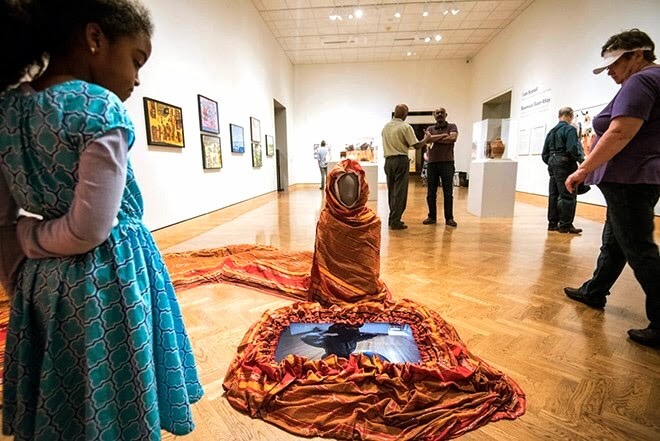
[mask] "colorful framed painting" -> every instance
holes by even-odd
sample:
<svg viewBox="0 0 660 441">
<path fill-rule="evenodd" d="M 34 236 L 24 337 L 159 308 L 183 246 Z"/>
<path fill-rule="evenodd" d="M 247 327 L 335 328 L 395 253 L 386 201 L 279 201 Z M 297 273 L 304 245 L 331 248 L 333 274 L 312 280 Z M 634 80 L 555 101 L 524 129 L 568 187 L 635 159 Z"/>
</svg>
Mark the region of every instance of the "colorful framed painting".
<svg viewBox="0 0 660 441">
<path fill-rule="evenodd" d="M 275 152 L 274 139 L 274 137 L 269 135 L 265 135 L 266 155 L 269 156 L 274 156 Z"/>
<path fill-rule="evenodd" d="M 240 126 L 232 124 L 230 124 L 231 149 L 232 153 L 244 153 L 245 151 L 244 129 Z"/>
<path fill-rule="evenodd" d="M 261 142 L 261 138 L 260 121 L 254 117 L 250 117 L 251 131 L 251 141 L 255 143 L 259 143 Z"/>
<path fill-rule="evenodd" d="M 222 162 L 221 141 L 219 137 L 205 134 L 201 134 L 201 140 L 203 163 L 203 169 L 218 169 L 222 168 Z"/>
<path fill-rule="evenodd" d="M 143 98 L 148 145 L 152 145 L 183 148 L 185 146 L 182 116 L 182 108 L 146 97 Z"/>
<path fill-rule="evenodd" d="M 255 142 L 251 143 L 252 149 L 252 166 L 256 168 L 262 167 L 263 162 L 262 153 L 262 147 L 260 143 L 253 143 Z"/>
<path fill-rule="evenodd" d="M 201 95 L 198 95 L 198 104 L 200 124 L 200 130 L 206 132 L 216 134 L 220 133 L 218 109 L 218 103 L 215 101 Z"/>
</svg>

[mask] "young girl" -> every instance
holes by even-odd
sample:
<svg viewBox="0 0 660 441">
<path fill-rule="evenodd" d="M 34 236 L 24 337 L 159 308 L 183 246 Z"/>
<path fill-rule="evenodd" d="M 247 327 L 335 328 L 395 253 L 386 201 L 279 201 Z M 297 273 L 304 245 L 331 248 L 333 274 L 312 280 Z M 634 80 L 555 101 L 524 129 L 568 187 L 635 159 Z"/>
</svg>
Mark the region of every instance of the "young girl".
<svg viewBox="0 0 660 441">
<path fill-rule="evenodd" d="M 134 128 L 122 104 L 139 84 L 138 71 L 150 57 L 153 26 L 148 11 L 134 0 L 0 0 L 0 40 L 2 44 L 0 79 L 0 280 L 13 298 L 6 349 L 3 408 L 3 432 L 17 440 L 92 439 L 133 440 L 160 439 L 161 428 L 176 434 L 188 434 L 194 427 L 189 406 L 202 396 L 191 347 L 172 285 L 158 249 L 142 221 L 143 203 L 126 154 L 134 141 Z M 19 208 L 41 216 L 19 218 Z"/>
</svg>

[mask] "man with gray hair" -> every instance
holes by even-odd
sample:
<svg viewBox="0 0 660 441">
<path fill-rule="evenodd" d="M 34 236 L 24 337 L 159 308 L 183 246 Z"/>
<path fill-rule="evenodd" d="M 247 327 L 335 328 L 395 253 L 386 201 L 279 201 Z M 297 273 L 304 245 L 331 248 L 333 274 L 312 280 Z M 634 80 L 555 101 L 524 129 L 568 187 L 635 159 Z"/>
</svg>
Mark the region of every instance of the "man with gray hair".
<svg viewBox="0 0 660 441">
<path fill-rule="evenodd" d="M 549 196 L 547 217 L 548 221 L 548 231 L 559 231 L 560 233 L 579 234 L 583 230 L 574 227 L 573 222 L 576 210 L 577 194 L 568 190 L 564 184 L 568 176 L 577 170 L 577 163 L 584 161 L 584 155 L 578 136 L 576 128 L 571 125 L 574 115 L 573 109 L 569 107 L 563 107 L 558 111 L 559 123 L 549 131 L 546 137 L 542 153 L 542 159 L 548 166 L 549 178 Z"/>
<path fill-rule="evenodd" d="M 382 131 L 383 148 L 385 159 L 385 164 L 384 168 L 387 180 L 389 210 L 390 210 L 388 222 L 390 230 L 400 230 L 408 228 L 401 219 L 406 208 L 409 178 L 409 167 L 408 150 L 412 148 L 419 149 L 429 141 L 430 136 L 427 132 L 422 141 L 418 141 L 411 125 L 404 122 L 408 114 L 408 106 L 404 104 L 398 104 L 395 108 L 392 120 L 385 125 Z"/>
</svg>

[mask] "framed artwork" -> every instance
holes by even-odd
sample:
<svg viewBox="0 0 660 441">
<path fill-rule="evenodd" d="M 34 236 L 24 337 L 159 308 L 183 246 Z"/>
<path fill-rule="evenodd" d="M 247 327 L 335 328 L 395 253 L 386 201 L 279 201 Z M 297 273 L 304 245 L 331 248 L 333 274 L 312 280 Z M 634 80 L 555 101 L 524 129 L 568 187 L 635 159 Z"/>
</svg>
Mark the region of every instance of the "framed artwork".
<svg viewBox="0 0 660 441">
<path fill-rule="evenodd" d="M 261 142 L 261 138 L 260 121 L 254 117 L 250 117 L 251 131 L 251 141 L 255 143 L 259 143 Z"/>
<path fill-rule="evenodd" d="M 182 118 L 182 108 L 152 99 L 144 96 L 143 100 L 148 144 L 153 145 L 183 148 L 185 145 Z"/>
<path fill-rule="evenodd" d="M 275 152 L 274 139 L 274 137 L 269 135 L 265 135 L 266 155 L 269 156 L 274 156 Z"/>
<path fill-rule="evenodd" d="M 198 95 L 198 104 L 200 124 L 200 130 L 206 132 L 215 134 L 219 134 L 220 130 L 219 123 L 218 106 L 217 102 L 201 95 Z"/>
<path fill-rule="evenodd" d="M 245 151 L 244 131 L 243 127 L 234 124 L 230 124 L 231 148 L 232 153 L 244 153 Z"/>
<path fill-rule="evenodd" d="M 203 169 L 218 169 L 222 168 L 222 162 L 221 141 L 219 137 L 205 134 L 201 134 L 201 141 L 203 161 Z"/>
<path fill-rule="evenodd" d="M 262 167 L 263 162 L 262 157 L 262 147 L 260 143 L 253 143 L 255 142 L 251 143 L 252 149 L 252 166 L 256 168 L 261 167 Z"/>
</svg>

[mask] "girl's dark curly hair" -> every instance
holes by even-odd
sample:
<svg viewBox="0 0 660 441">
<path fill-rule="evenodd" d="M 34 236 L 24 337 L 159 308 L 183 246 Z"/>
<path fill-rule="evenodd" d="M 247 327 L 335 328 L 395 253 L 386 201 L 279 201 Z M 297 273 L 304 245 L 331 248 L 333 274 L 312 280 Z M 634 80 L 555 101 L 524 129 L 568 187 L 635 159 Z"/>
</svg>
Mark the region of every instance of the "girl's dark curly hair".
<svg viewBox="0 0 660 441">
<path fill-rule="evenodd" d="M 606 52 L 619 49 L 630 50 L 645 47 L 649 47 L 652 49 L 643 51 L 643 55 L 645 60 L 652 62 L 656 59 L 654 52 L 655 47 L 654 43 L 648 35 L 642 31 L 636 28 L 633 28 L 610 37 L 602 47 L 601 56 Z"/>
<path fill-rule="evenodd" d="M 153 32 L 153 24 L 148 10 L 136 0 L 0 0 L 0 57 L 3 61 L 0 68 L 0 93 L 18 82 L 27 75 L 34 73 L 39 74 L 45 69 L 49 56 L 66 54 L 77 36 L 84 28 L 86 24 L 93 22 L 99 25 L 108 39 L 112 42 L 119 37 L 136 35 L 143 33 L 151 36 Z"/>
</svg>

